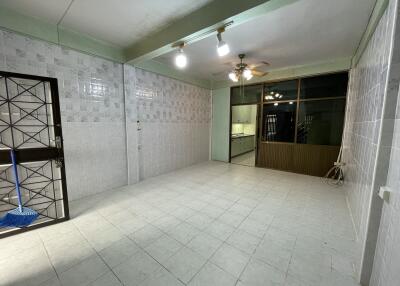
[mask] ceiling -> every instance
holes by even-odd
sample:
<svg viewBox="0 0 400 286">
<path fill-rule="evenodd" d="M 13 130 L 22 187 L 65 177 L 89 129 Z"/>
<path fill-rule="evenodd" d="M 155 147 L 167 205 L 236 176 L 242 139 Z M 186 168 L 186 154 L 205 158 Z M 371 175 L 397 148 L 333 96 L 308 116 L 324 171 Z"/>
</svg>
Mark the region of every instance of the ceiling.
<svg viewBox="0 0 400 286">
<path fill-rule="evenodd" d="M 216 51 L 217 40 L 215 35 L 189 45 L 184 49 L 189 61 L 185 71 L 189 75 L 200 79 L 225 80 L 230 69 L 232 62 L 238 62 L 237 54 L 245 52 L 248 57 L 247 63 L 258 63 L 263 60 L 269 62 L 271 66 L 265 66 L 261 69 L 268 70 L 324 62 L 353 56 L 364 32 L 375 4 L 375 0 L 300 0 L 242 24 L 228 29 L 223 35 L 223 40 L 230 44 L 231 53 L 223 58 L 219 58 Z M 173 51 L 153 59 L 174 68 L 173 60 L 176 52 Z"/>
<path fill-rule="evenodd" d="M 92 37 L 112 44 L 123 48 L 127 47 L 135 43 L 144 38 L 148 35 L 168 26 L 178 19 L 198 9 L 213 0 L 111 0 L 1 0 L 0 5 L 18 12 L 25 15 L 32 16 L 53 24 L 57 24 L 62 19 L 60 25 L 65 28 L 82 33 L 88 34 Z"/>
</svg>

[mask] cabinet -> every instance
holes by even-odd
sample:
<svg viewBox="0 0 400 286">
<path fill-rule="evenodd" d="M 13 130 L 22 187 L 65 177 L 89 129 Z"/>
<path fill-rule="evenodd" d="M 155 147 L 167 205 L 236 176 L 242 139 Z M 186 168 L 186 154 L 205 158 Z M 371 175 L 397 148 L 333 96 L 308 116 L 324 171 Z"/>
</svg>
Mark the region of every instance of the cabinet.
<svg viewBox="0 0 400 286">
<path fill-rule="evenodd" d="M 254 150 L 255 146 L 255 137 L 256 136 L 253 135 L 249 136 L 245 136 L 234 138 L 231 139 L 231 157 L 233 157 Z"/>
<path fill-rule="evenodd" d="M 244 123 L 248 124 L 252 122 L 251 117 L 251 107 L 249 106 L 233 106 L 232 109 L 232 123 Z"/>
</svg>

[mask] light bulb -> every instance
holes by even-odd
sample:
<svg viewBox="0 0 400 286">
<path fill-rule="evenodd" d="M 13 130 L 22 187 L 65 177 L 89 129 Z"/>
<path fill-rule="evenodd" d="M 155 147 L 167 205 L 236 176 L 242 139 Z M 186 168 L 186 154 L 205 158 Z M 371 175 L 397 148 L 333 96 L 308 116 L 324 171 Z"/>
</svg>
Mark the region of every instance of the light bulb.
<svg viewBox="0 0 400 286">
<path fill-rule="evenodd" d="M 177 54 L 175 58 L 175 64 L 178 68 L 182 69 L 186 67 L 187 65 L 187 58 L 185 54 L 182 49 L 180 49 Z"/>
<path fill-rule="evenodd" d="M 250 80 L 253 76 L 251 70 L 250 70 L 246 68 L 243 72 L 243 76 L 248 80 Z"/>
<path fill-rule="evenodd" d="M 229 77 L 233 82 L 237 82 L 238 81 L 238 77 L 237 77 L 236 73 L 232 72 L 230 72 L 228 76 L 229 76 Z"/>
<path fill-rule="evenodd" d="M 274 103 L 274 106 L 278 106 L 278 103 Z"/>
<path fill-rule="evenodd" d="M 222 40 L 222 36 L 221 33 L 225 30 L 221 29 L 218 33 L 217 35 L 218 43 L 217 48 L 217 52 L 220 57 L 222 57 L 228 54 L 230 51 L 228 44 Z"/>
<path fill-rule="evenodd" d="M 218 45 L 217 46 L 217 51 L 219 56 L 222 57 L 228 54 L 229 54 L 230 50 L 229 45 L 223 41 L 219 41 Z"/>
</svg>

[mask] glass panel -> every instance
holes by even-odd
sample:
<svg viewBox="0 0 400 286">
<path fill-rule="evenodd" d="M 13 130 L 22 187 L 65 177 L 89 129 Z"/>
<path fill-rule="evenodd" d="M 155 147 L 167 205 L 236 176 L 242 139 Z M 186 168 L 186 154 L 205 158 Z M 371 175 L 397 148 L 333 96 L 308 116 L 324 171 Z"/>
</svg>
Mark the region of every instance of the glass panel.
<svg viewBox="0 0 400 286">
<path fill-rule="evenodd" d="M 322 145 L 340 145 L 341 141 L 344 121 L 345 103 L 346 103 L 345 99 L 337 99 L 335 100 L 309 101 L 300 103 L 297 136 L 297 142 L 300 143 Z"/>
<path fill-rule="evenodd" d="M 237 104 L 244 104 L 259 103 L 261 98 L 262 90 L 262 85 L 253 85 L 249 86 L 245 86 L 237 87 L 232 88 L 231 105 Z"/>
<path fill-rule="evenodd" d="M 313 98 L 334 97 L 346 96 L 347 91 L 348 73 L 342 73 L 312 77 L 301 79 L 301 87 L 300 98 L 305 99 Z"/>
<path fill-rule="evenodd" d="M 264 104 L 263 111 L 263 124 L 262 137 L 263 141 L 288 142 L 294 142 L 295 127 L 296 115 L 296 103 L 276 103 L 274 104 Z"/>
<path fill-rule="evenodd" d="M 289 80 L 291 81 L 286 81 L 274 83 L 269 84 L 265 85 L 264 94 L 264 102 L 269 102 L 287 100 L 295 100 L 297 99 L 298 87 L 298 80 Z"/>
</svg>

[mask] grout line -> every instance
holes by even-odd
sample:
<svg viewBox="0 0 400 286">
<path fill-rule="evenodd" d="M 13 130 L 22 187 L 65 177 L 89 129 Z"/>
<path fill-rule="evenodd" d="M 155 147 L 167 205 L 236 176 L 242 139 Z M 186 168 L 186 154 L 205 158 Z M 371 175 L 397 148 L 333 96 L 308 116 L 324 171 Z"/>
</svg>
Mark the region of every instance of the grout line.
<svg viewBox="0 0 400 286">
<path fill-rule="evenodd" d="M 57 272 L 53 263 L 50 257 L 47 249 L 42 238 L 41 238 L 39 234 L 39 237 L 41 241 L 43 247 L 45 251 L 47 257 L 52 267 L 54 272 L 55 272 L 57 280 L 61 283 L 58 272 Z M 46 280 L 47 281 L 42 282 L 42 284 L 46 282 L 51 280 L 53 278 L 50 278 Z"/>
<path fill-rule="evenodd" d="M 106 266 L 113 274 L 118 280 L 122 285 L 125 285 L 116 274 L 113 270 L 103 258 L 98 251 L 94 248 L 90 242 L 86 237 L 81 231 L 79 228 L 80 227 L 77 227 L 78 231 L 94 251 L 95 253 Z M 94 280 L 88 283 L 89 286 L 91 284 L 106 274 L 108 273 L 104 273 L 98 277 Z M 71 267 L 71 268 L 77 265 L 90 258 L 93 255 L 91 255 L 89 256 L 80 262 Z M 101 217 L 103 215 L 99 213 L 98 213 Z M 106 246 L 104 249 L 107 248 Z"/>
</svg>

